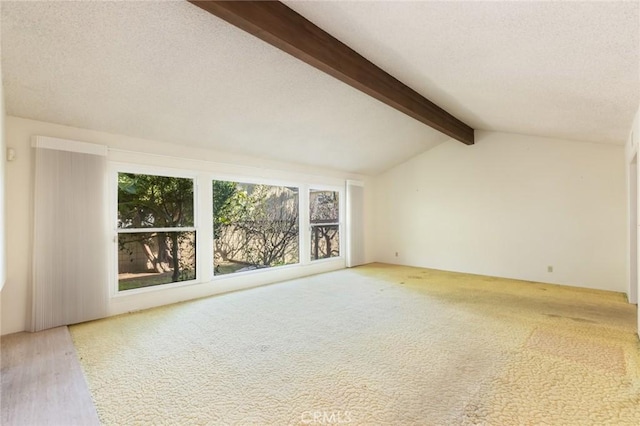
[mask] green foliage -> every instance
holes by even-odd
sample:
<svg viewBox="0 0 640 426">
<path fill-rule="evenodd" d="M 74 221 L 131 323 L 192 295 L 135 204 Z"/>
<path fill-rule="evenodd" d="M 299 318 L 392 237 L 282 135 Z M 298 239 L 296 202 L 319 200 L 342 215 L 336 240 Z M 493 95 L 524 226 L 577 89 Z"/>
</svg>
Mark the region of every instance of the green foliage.
<svg viewBox="0 0 640 426">
<path fill-rule="evenodd" d="M 193 197 L 193 179 L 127 173 L 120 173 L 118 177 L 118 228 L 174 227 L 194 226 Z"/>
<path fill-rule="evenodd" d="M 194 186 L 193 179 L 128 173 L 118 173 L 118 227 L 122 229 L 127 228 L 161 228 L 194 227 Z M 195 275 L 195 232 L 137 232 L 118 239 L 120 251 L 129 254 L 133 262 L 132 244 L 139 244 L 156 272 L 161 273 L 172 271 L 171 282 L 193 279 Z"/>
<path fill-rule="evenodd" d="M 241 195 L 238 190 L 237 184 L 234 182 L 214 180 L 212 185 L 213 197 L 213 213 L 214 235 L 215 240 L 220 237 L 221 226 L 231 224 L 236 214 L 236 210 L 238 203 L 238 199 Z"/>
</svg>

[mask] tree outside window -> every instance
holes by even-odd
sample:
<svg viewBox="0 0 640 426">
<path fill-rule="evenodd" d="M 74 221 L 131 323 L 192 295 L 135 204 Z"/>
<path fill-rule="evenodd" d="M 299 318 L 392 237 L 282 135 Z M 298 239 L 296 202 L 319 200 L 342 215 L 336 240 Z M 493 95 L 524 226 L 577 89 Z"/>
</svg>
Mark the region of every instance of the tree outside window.
<svg viewBox="0 0 640 426">
<path fill-rule="evenodd" d="M 311 233 L 311 260 L 315 260 L 341 256 L 340 255 L 339 202 L 339 192 L 335 191 L 319 190 L 311 189 L 309 195 L 309 206 Z"/>
<path fill-rule="evenodd" d="M 218 275 L 299 263 L 299 233 L 298 188 L 281 186 L 223 181 L 213 181 L 214 267 L 214 274 Z"/>
<path fill-rule="evenodd" d="M 120 291 L 195 279 L 196 233 L 194 219 L 194 179 L 129 173 L 118 173 L 118 287 Z"/>
</svg>

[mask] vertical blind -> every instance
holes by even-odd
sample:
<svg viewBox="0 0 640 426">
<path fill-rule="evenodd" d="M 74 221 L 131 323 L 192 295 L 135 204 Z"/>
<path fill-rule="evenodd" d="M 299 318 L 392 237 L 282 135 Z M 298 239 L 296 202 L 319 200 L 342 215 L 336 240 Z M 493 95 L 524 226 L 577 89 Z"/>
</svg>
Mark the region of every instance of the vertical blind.
<svg viewBox="0 0 640 426">
<path fill-rule="evenodd" d="M 35 156 L 33 244 L 32 315 L 31 330 L 35 331 L 105 317 L 107 313 L 108 291 L 108 262 L 107 189 L 106 147 L 92 144 L 38 136 L 33 141 Z"/>
<path fill-rule="evenodd" d="M 354 267 L 365 263 L 364 241 L 364 183 L 355 181 L 347 181 L 346 201 L 347 203 L 347 267 Z"/>
</svg>

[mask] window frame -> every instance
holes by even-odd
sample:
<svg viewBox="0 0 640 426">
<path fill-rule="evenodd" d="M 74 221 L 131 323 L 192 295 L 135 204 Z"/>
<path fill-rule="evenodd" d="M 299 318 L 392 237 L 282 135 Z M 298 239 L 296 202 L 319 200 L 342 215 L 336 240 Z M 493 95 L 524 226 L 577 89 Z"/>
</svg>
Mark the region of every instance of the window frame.
<svg viewBox="0 0 640 426">
<path fill-rule="evenodd" d="M 191 285 L 201 282 L 202 276 L 201 256 L 202 232 L 200 224 L 199 181 L 200 177 L 199 173 L 191 171 L 166 167 L 159 167 L 116 162 L 110 162 L 109 167 L 111 213 L 110 222 L 110 231 L 113 235 L 112 268 L 113 277 L 109 279 L 110 283 L 110 296 L 114 298 Z M 149 286 L 126 290 L 119 290 L 119 258 L 118 239 L 120 234 L 164 232 L 195 232 L 195 275 L 194 279 Z M 130 228 L 118 228 L 118 179 L 119 173 L 125 173 L 191 179 L 193 183 L 193 226 L 187 227 Z"/>
</svg>

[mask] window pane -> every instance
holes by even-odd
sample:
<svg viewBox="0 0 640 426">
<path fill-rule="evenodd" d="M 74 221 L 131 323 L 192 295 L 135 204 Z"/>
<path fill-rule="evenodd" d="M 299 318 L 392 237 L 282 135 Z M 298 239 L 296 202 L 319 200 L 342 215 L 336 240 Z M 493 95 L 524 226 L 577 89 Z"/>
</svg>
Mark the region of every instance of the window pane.
<svg viewBox="0 0 640 426">
<path fill-rule="evenodd" d="M 339 237 L 339 225 L 319 225 L 311 227 L 311 260 L 314 260 L 340 256 Z"/>
<path fill-rule="evenodd" d="M 339 217 L 339 192 L 335 191 L 310 190 L 309 197 L 310 206 L 311 242 L 311 260 L 321 259 L 340 256 Z"/>
<path fill-rule="evenodd" d="M 126 173 L 118 173 L 118 228 L 145 228 L 194 227 L 194 210 L 193 179 Z"/>
<path fill-rule="evenodd" d="M 222 181 L 213 181 L 214 269 L 216 275 L 298 263 L 299 259 L 298 239 L 299 235 L 298 188 Z"/>
<path fill-rule="evenodd" d="M 328 191 L 310 190 L 310 224 L 337 223 L 339 222 L 339 193 L 335 191 Z"/>
<path fill-rule="evenodd" d="M 185 232 L 128 233 L 118 234 L 118 287 L 120 291 L 195 279 L 195 231 Z"/>
</svg>

